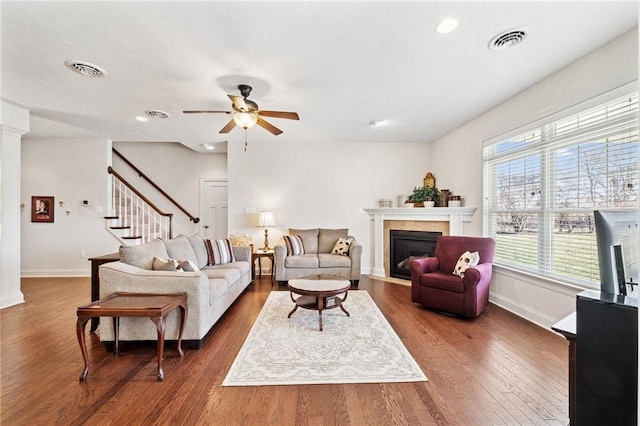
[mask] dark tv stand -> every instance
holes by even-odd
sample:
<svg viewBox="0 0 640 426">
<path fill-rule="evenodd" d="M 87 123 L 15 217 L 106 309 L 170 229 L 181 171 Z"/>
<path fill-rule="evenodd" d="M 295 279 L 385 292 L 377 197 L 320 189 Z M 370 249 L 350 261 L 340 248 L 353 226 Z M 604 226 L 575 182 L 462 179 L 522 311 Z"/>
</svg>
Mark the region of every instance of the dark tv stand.
<svg viewBox="0 0 640 426">
<path fill-rule="evenodd" d="M 555 324 L 552 329 L 562 334 L 569 342 L 569 416 L 571 425 L 601 425 L 605 424 L 626 425 L 637 425 L 638 343 L 637 298 L 618 296 L 592 291 L 586 291 L 579 294 L 576 301 L 577 311 Z"/>
</svg>

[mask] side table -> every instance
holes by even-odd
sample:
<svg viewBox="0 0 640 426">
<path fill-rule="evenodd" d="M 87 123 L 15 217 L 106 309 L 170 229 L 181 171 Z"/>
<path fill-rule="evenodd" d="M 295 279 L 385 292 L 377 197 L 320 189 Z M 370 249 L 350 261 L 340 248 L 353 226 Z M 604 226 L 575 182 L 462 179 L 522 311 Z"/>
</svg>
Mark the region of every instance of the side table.
<svg viewBox="0 0 640 426">
<path fill-rule="evenodd" d="M 255 269 L 255 260 L 258 259 L 258 266 L 261 276 L 262 274 L 261 259 L 264 257 L 269 258 L 271 263 L 270 268 L 270 274 L 272 286 L 275 282 L 274 273 L 275 255 L 273 250 L 266 251 L 258 250 L 252 253 L 252 278 L 255 278 L 256 274 Z"/>
<path fill-rule="evenodd" d="M 94 257 L 88 259 L 91 263 L 91 301 L 95 301 L 99 299 L 100 292 L 99 271 L 99 266 L 103 264 L 120 260 L 120 256 L 118 252 L 110 254 Z M 94 333 L 99 325 L 99 316 L 91 319 L 90 333 Z"/>
<path fill-rule="evenodd" d="M 177 349 L 180 356 L 184 355 L 181 345 L 183 333 L 187 315 L 187 293 L 165 294 L 151 294 L 116 292 L 102 299 L 77 308 L 77 317 L 76 328 L 77 336 L 84 361 L 84 368 L 80 376 L 80 381 L 86 381 L 89 369 L 85 335 L 85 326 L 89 319 L 102 316 L 113 317 L 114 335 L 114 356 L 119 356 L 119 317 L 149 317 L 156 326 L 158 338 L 157 342 L 158 368 L 157 376 L 159 381 L 164 381 L 164 374 L 162 366 L 166 318 L 169 312 L 176 308 L 180 308 L 181 316 L 180 329 Z"/>
</svg>

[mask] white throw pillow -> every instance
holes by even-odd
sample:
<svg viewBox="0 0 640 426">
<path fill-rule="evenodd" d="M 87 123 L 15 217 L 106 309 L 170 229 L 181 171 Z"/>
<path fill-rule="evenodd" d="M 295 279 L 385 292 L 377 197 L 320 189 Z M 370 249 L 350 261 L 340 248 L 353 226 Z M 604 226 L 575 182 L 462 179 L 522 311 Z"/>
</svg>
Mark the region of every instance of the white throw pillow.
<svg viewBox="0 0 640 426">
<path fill-rule="evenodd" d="M 186 272 L 200 272 L 200 270 L 197 265 L 193 262 L 189 260 L 178 261 L 179 268 Z"/>
<path fill-rule="evenodd" d="M 453 272 L 453 274 L 463 277 L 466 270 L 470 267 L 478 265 L 480 258 L 478 252 L 473 252 L 465 251 L 458 260 Z"/>
<path fill-rule="evenodd" d="M 168 271 L 174 271 L 179 270 L 178 260 L 172 259 L 164 260 L 154 256 L 153 266 L 153 270 Z"/>
<path fill-rule="evenodd" d="M 349 254 L 349 249 L 354 239 L 350 238 L 344 238 L 340 237 L 335 244 L 331 252 L 331 254 L 335 254 L 344 256 L 348 256 Z"/>
</svg>

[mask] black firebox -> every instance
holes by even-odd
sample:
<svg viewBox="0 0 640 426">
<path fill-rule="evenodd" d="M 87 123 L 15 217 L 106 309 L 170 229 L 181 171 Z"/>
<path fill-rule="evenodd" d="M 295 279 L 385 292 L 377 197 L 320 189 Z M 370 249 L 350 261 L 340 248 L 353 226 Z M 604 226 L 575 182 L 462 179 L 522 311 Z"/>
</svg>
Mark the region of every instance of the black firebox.
<svg viewBox="0 0 640 426">
<path fill-rule="evenodd" d="M 411 279 L 409 267 L 409 262 L 416 258 L 435 256 L 435 249 L 437 238 L 443 233 L 439 232 L 420 231 L 390 230 L 390 276 L 403 279 Z"/>
</svg>

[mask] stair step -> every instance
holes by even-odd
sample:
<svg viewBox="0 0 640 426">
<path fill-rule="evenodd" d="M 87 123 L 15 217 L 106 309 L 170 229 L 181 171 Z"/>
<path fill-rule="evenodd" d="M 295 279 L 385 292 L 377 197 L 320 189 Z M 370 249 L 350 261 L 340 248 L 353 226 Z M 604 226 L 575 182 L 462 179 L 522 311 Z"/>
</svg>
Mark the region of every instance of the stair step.
<svg viewBox="0 0 640 426">
<path fill-rule="evenodd" d="M 130 240 L 138 239 L 142 239 L 142 236 L 124 236 L 119 238 Z"/>
<path fill-rule="evenodd" d="M 111 229 L 131 229 L 131 226 L 110 226 L 112 227 L 108 227 Z"/>
<path fill-rule="evenodd" d="M 119 216 L 105 216 L 104 219 L 109 220 L 115 219 L 119 219 Z"/>
</svg>

